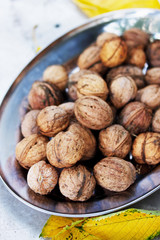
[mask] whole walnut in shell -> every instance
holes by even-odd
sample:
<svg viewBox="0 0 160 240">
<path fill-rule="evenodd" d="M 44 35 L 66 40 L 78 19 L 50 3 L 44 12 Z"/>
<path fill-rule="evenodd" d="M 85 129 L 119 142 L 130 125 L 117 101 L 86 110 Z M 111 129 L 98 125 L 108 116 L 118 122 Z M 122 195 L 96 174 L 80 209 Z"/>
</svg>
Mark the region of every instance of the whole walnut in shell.
<svg viewBox="0 0 160 240">
<path fill-rule="evenodd" d="M 129 49 L 130 48 L 137 47 L 141 47 L 143 49 L 146 47 L 149 41 L 149 34 L 145 32 L 140 29 L 136 28 L 132 28 L 130 29 L 125 31 L 123 35 L 123 39 L 124 38 L 126 43 Z"/>
<path fill-rule="evenodd" d="M 155 113 L 152 120 L 152 130 L 155 132 L 159 132 L 160 134 L 160 107 Z"/>
<path fill-rule="evenodd" d="M 147 48 L 147 53 L 149 64 L 153 67 L 160 67 L 160 57 L 159 59 L 160 53 L 160 40 L 155 40 L 155 41 L 149 44 Z"/>
<path fill-rule="evenodd" d="M 96 40 L 96 44 L 98 47 L 102 47 L 104 43 L 108 40 L 115 38 L 116 38 L 119 36 L 113 33 L 108 32 L 104 32 L 99 35 L 98 36 Z"/>
<path fill-rule="evenodd" d="M 77 94 L 78 98 L 84 96 L 96 96 L 102 98 L 104 100 L 106 100 L 108 95 L 108 88 L 106 82 L 100 76 L 93 74 L 90 74 L 82 76 L 78 82 L 77 87 Z"/>
<path fill-rule="evenodd" d="M 77 133 L 78 134 L 83 138 L 85 145 L 85 149 L 82 160 L 88 160 L 92 158 L 95 154 L 96 150 L 96 140 L 93 134 L 90 129 L 87 128 L 78 123 L 73 123 L 69 126 L 68 131 L 69 131 L 73 133 Z"/>
<path fill-rule="evenodd" d="M 134 81 L 131 77 L 127 76 L 119 75 L 112 79 L 109 86 L 110 94 L 110 99 L 113 104 L 116 108 L 120 108 L 124 106 L 127 103 L 135 98 L 137 93 L 137 87 Z"/>
<path fill-rule="evenodd" d="M 71 118 L 74 116 L 74 102 L 65 102 L 67 103 L 63 103 L 58 106 L 60 107 L 67 112 L 67 113 L 70 119 Z"/>
<path fill-rule="evenodd" d="M 42 109 L 47 106 L 54 105 L 59 105 L 62 101 L 62 95 L 60 91 L 54 84 L 47 82 L 35 81 L 33 84 L 28 96 L 28 100 L 30 105 L 32 109 Z"/>
<path fill-rule="evenodd" d="M 37 117 L 37 124 L 39 128 L 40 133 L 43 135 L 45 135 L 51 137 L 55 136 L 57 133 L 65 129 L 69 124 L 69 117 L 66 111 L 61 108 L 62 107 L 53 106 L 49 106 L 41 110 Z"/>
<path fill-rule="evenodd" d="M 113 156 L 121 158 L 125 158 L 126 156 L 129 152 L 131 148 L 132 143 L 132 139 L 128 131 L 124 129 L 121 125 L 116 124 L 100 131 L 99 136 L 99 147 L 102 152 L 104 156 L 108 156 L 109 157 Z"/>
<path fill-rule="evenodd" d="M 126 62 L 129 64 L 135 65 L 136 66 L 140 68 L 143 68 L 146 62 L 146 56 L 144 50 L 140 48 L 132 48 L 132 49 L 128 51 L 128 54 Z"/>
<path fill-rule="evenodd" d="M 84 166 L 80 165 L 79 166 L 75 166 L 70 168 L 64 169 L 62 171 L 60 175 L 59 181 L 59 185 L 60 191 L 63 195 L 73 201 L 85 201 L 89 199 L 92 195 L 95 188 L 96 182 L 93 176 Z"/>
<path fill-rule="evenodd" d="M 67 131 L 65 132 L 61 132 L 56 135 L 47 145 L 47 156 L 48 160 L 50 163 L 52 165 L 59 168 L 67 167 L 71 167 L 72 166 L 77 162 L 82 159 L 83 156 L 85 151 L 85 143 L 83 139 L 79 134 L 70 132 L 71 131 Z"/>
<path fill-rule="evenodd" d="M 40 162 L 34 164 L 29 170 L 27 176 L 27 182 L 29 187 L 36 193 L 38 193 L 42 195 L 45 195 L 51 192 L 55 187 L 58 181 L 58 175 L 56 169 L 52 166 L 44 161 L 40 161 Z"/>
<path fill-rule="evenodd" d="M 136 178 L 136 172 L 135 168 L 132 163 L 126 161 L 122 159 L 115 157 L 108 157 L 103 159 L 94 166 L 94 175 L 96 179 L 98 184 L 102 187 L 108 190 L 118 192 L 124 191 L 132 184 L 133 184 Z"/>
<path fill-rule="evenodd" d="M 125 127 L 131 134 L 137 134 L 141 132 L 145 132 L 149 127 L 152 120 L 152 110 L 144 104 L 140 102 L 136 102 L 136 101 L 128 104 L 123 108 L 119 116 L 119 123 Z"/>
<path fill-rule="evenodd" d="M 117 66 L 121 64 L 126 60 L 127 54 L 127 46 L 125 42 L 119 37 L 116 38 L 110 39 L 109 39 L 106 41 L 101 49 L 100 53 L 100 57 L 103 64 L 107 67 L 113 67 Z"/>
<path fill-rule="evenodd" d="M 40 110 L 32 110 L 27 113 L 25 115 L 21 125 L 21 131 L 23 136 L 26 137 L 32 135 L 30 134 L 34 134 L 38 133 L 38 127 L 36 121 L 38 113 L 39 115 Z"/>
<path fill-rule="evenodd" d="M 159 133 L 147 132 L 146 133 L 142 133 L 138 135 L 135 139 L 133 143 L 132 150 L 132 154 L 136 162 L 141 164 L 145 164 L 154 165 L 160 163 L 160 135 Z"/>
<path fill-rule="evenodd" d="M 98 130 L 102 129 L 108 126 L 112 123 L 113 119 L 113 113 L 111 107 L 104 101 L 100 98 L 93 96 L 87 96 L 80 98 L 75 102 L 75 106 L 74 110 L 77 120 L 83 125 L 91 129 Z"/>
<path fill-rule="evenodd" d="M 138 90 L 136 98 L 136 100 L 142 102 L 152 109 L 155 109 L 159 107 L 160 105 L 160 85 L 153 84 L 153 85 L 146 86 L 146 87 L 139 90 Z"/>
<path fill-rule="evenodd" d="M 137 88 L 141 88 L 145 86 L 144 77 L 144 76 L 142 71 L 143 70 L 138 67 L 130 65 L 127 65 L 123 66 L 119 66 L 112 69 L 111 69 L 107 75 L 107 83 L 108 83 L 114 78 L 118 75 L 120 74 L 124 76 L 130 76 L 135 82 L 137 86 Z"/>
<path fill-rule="evenodd" d="M 59 89 L 63 91 L 65 88 L 67 84 L 68 76 L 66 69 L 61 65 L 52 65 L 48 67 L 44 70 L 43 77 L 44 81 L 50 82 L 57 86 Z"/>
<path fill-rule="evenodd" d="M 152 68 L 148 70 L 147 71 L 145 77 L 145 81 L 149 84 L 160 84 L 160 67 L 154 67 L 156 68 Z"/>
<path fill-rule="evenodd" d="M 28 169 L 33 165 L 38 162 L 45 159 L 46 157 L 46 147 L 48 142 L 48 138 L 45 137 L 37 134 L 33 134 L 23 139 L 16 145 L 16 158 L 21 166 L 27 169 Z"/>
</svg>

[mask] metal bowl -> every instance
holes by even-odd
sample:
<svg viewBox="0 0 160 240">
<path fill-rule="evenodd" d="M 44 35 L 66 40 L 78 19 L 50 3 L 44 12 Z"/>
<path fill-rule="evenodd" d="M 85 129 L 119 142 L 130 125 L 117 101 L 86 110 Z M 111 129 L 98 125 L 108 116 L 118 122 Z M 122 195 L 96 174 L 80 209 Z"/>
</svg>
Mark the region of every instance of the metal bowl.
<svg viewBox="0 0 160 240">
<path fill-rule="evenodd" d="M 74 71 L 76 67 L 76 57 L 89 45 L 94 42 L 98 34 L 104 31 L 113 32 L 120 35 L 127 29 L 134 27 L 137 27 L 150 33 L 152 38 L 160 38 L 160 11 L 149 9 L 132 9 L 130 10 L 121 10 L 101 15 L 81 26 L 69 32 L 51 44 L 32 60 L 24 69 L 17 78 L 6 95 L 1 106 L 0 113 L 0 142 L 1 146 L 0 155 L 0 172 L 1 178 L 10 192 L 21 201 L 27 205 L 37 210 L 50 214 L 73 217 L 95 216 L 112 212 L 129 206 L 143 199 L 160 188 L 160 166 L 158 166 L 148 174 L 137 178 L 136 182 L 127 190 L 121 193 L 114 193 L 97 188 L 95 195 L 91 199 L 86 202 L 70 202 L 60 195 L 58 188 L 52 191 L 52 193 L 46 196 L 43 196 L 36 194 L 28 188 L 26 181 L 27 172 L 18 164 L 15 158 L 15 146 L 21 137 L 20 130 L 20 121 L 26 110 L 26 98 L 33 82 L 38 79 L 40 79 L 44 70 L 48 65 L 55 64 L 65 64 L 68 68 L 70 72 Z"/>
</svg>

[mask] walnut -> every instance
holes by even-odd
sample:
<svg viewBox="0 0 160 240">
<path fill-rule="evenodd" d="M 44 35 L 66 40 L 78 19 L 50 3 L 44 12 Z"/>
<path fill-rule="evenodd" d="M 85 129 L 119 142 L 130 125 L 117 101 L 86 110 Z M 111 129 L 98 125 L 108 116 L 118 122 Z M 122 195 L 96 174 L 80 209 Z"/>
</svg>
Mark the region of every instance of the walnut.
<svg viewBox="0 0 160 240">
<path fill-rule="evenodd" d="M 28 169 L 34 164 L 46 158 L 46 147 L 48 142 L 48 138 L 45 137 L 37 134 L 33 134 L 21 140 L 16 146 L 16 158 L 21 166 L 27 169 Z"/>
<path fill-rule="evenodd" d="M 143 49 L 146 47 L 149 42 L 149 34 L 145 32 L 140 29 L 136 28 L 132 28 L 130 29 L 125 31 L 123 35 L 123 39 L 124 38 L 126 43 L 129 49 L 130 48 L 137 47 L 141 47 Z"/>
<path fill-rule="evenodd" d="M 112 123 L 113 119 L 113 113 L 111 107 L 104 101 L 100 98 L 93 96 L 87 96 L 80 98 L 75 102 L 75 106 L 74 110 L 77 120 L 83 125 L 91 129 L 98 130 L 102 129 L 108 126 Z"/>
<path fill-rule="evenodd" d="M 38 113 L 39 115 L 40 110 L 32 110 L 27 113 L 25 115 L 21 124 L 21 131 L 23 136 L 26 137 L 32 135 L 30 134 L 34 134 L 38 133 L 38 127 L 36 121 Z"/>
<path fill-rule="evenodd" d="M 99 35 L 98 36 L 96 41 L 96 45 L 99 47 L 102 47 L 104 43 L 108 40 L 119 37 L 116 35 L 116 34 L 108 32 L 104 32 Z"/>
<path fill-rule="evenodd" d="M 132 143 L 132 139 L 128 131 L 124 129 L 121 125 L 115 124 L 105 129 L 100 131 L 99 136 L 99 147 L 102 152 L 104 156 L 108 156 L 109 157 L 113 156 L 121 158 L 125 158 L 126 156 L 129 152 L 131 148 Z"/>
<path fill-rule="evenodd" d="M 152 109 L 155 109 L 159 107 L 160 105 L 160 86 L 158 85 L 155 84 L 147 86 L 146 87 L 139 90 L 138 90 L 136 98 L 137 101 L 140 101 L 144 103 L 149 107 Z"/>
<path fill-rule="evenodd" d="M 55 105 L 59 105 L 62 101 L 62 95 L 60 91 L 54 84 L 47 82 L 35 81 L 33 84 L 28 96 L 28 100 L 30 105 L 32 109 L 42 109 L 46 107 L 46 106 Z"/>
<path fill-rule="evenodd" d="M 132 163 L 126 161 L 122 159 L 115 157 L 108 157 L 103 159 L 94 166 L 94 175 L 96 179 L 98 184 L 102 187 L 108 190 L 118 192 L 124 191 L 132 184 L 133 184 L 136 178 L 136 172 L 135 168 Z"/>
<path fill-rule="evenodd" d="M 149 64 L 153 67 L 160 67 L 160 57 L 159 59 L 160 53 L 160 40 L 155 40 L 155 41 L 149 44 L 147 49 L 147 53 Z"/>
<path fill-rule="evenodd" d="M 160 67 L 154 67 L 156 68 L 152 68 L 148 70 L 147 71 L 145 77 L 146 82 L 149 84 L 160 84 Z"/>
<path fill-rule="evenodd" d="M 128 51 L 128 54 L 126 62 L 129 64 L 135 65 L 136 66 L 140 68 L 144 68 L 144 66 L 146 62 L 146 56 L 144 50 L 140 48 L 132 48 L 132 49 Z"/>
<path fill-rule="evenodd" d="M 107 67 L 113 67 L 117 66 L 121 64 L 126 60 L 127 54 L 127 46 L 125 42 L 119 37 L 111 39 L 110 39 L 105 42 L 100 52 L 100 57 L 102 61 L 103 64 Z"/>
<path fill-rule="evenodd" d="M 70 168 L 64 169 L 62 171 L 60 175 L 59 181 L 59 185 L 60 191 L 63 195 L 73 201 L 85 201 L 89 199 L 92 195 L 95 188 L 96 182 L 93 176 L 84 166 L 80 165 L 79 166 L 75 166 Z"/>
<path fill-rule="evenodd" d="M 146 131 L 149 127 L 150 124 L 152 120 L 152 110 L 144 104 L 140 102 L 136 102 L 136 101 L 128 104 L 123 108 L 119 116 L 119 123 L 125 127 L 131 134 L 138 134 L 138 133 Z"/>
<path fill-rule="evenodd" d="M 27 176 L 27 182 L 29 187 L 36 193 L 38 193 L 42 195 L 45 195 L 52 191 L 55 187 L 58 181 L 58 175 L 56 169 L 52 166 L 44 161 L 40 161 L 40 162 L 34 164 L 29 170 Z"/>
<path fill-rule="evenodd" d="M 60 107 L 67 112 L 67 113 L 70 119 L 71 118 L 74 116 L 74 102 L 65 102 L 67 103 L 60 104 L 59 107 Z"/>
<path fill-rule="evenodd" d="M 65 68 L 66 67 L 64 67 L 60 65 L 52 65 L 48 67 L 44 70 L 43 77 L 44 81 L 50 82 L 57 86 L 59 89 L 63 91 L 65 88 L 67 84 L 68 76 L 67 72 Z"/>
<path fill-rule="evenodd" d="M 108 88 L 106 82 L 100 76 L 93 74 L 90 74 L 82 76 L 78 82 L 77 87 L 77 94 L 78 98 L 84 96 L 96 96 L 102 98 L 104 100 L 106 100 L 108 95 Z"/>
<path fill-rule="evenodd" d="M 95 72 L 90 70 L 84 69 L 82 69 L 78 72 L 74 73 L 69 76 L 68 87 L 68 92 L 71 99 L 76 100 L 78 98 L 77 95 L 77 84 L 80 78 L 86 74 L 94 74 L 98 75 L 99 74 Z"/>
<path fill-rule="evenodd" d="M 82 137 L 78 134 L 73 133 L 69 131 L 65 132 L 61 132 L 56 135 L 47 145 L 47 157 L 51 165 L 52 165 L 59 168 L 67 167 L 71 167 L 72 166 L 77 162 L 82 159 L 83 156 L 85 151 L 85 143 Z"/>
<path fill-rule="evenodd" d="M 127 103 L 135 98 L 137 93 L 137 87 L 134 81 L 131 77 L 128 76 L 118 75 L 111 81 L 109 86 L 110 92 L 110 99 L 113 104 L 116 108 L 120 108 L 124 106 Z"/>
<path fill-rule="evenodd" d="M 147 132 L 146 133 L 142 133 L 138 135 L 135 139 L 133 143 L 132 150 L 132 154 L 136 162 L 142 164 L 154 165 L 160 163 L 160 135 L 159 133 Z"/>
<path fill-rule="evenodd" d="M 152 130 L 155 132 L 159 132 L 160 134 L 160 107 L 155 113 L 152 120 Z"/>
<path fill-rule="evenodd" d="M 135 82 L 137 86 L 137 88 L 141 88 L 145 86 L 144 77 L 142 70 L 143 69 L 137 68 L 139 67 L 128 65 L 124 65 L 126 66 L 119 66 L 115 68 L 111 69 L 107 75 L 107 83 L 108 83 L 114 78 L 118 75 L 120 74 L 124 76 L 130 76 Z"/>
<path fill-rule="evenodd" d="M 49 106 L 41 110 L 37 117 L 37 124 L 39 128 L 40 133 L 43 135 L 45 135 L 51 137 L 55 136 L 57 133 L 65 129 L 69 124 L 69 117 L 66 111 L 59 107 L 55 106 Z"/>
<path fill-rule="evenodd" d="M 85 144 L 85 149 L 82 160 L 88 160 L 92 158 L 93 157 L 94 157 L 96 150 L 96 140 L 94 136 L 91 131 L 87 128 L 83 126 L 78 123 L 73 123 L 69 126 L 68 131 L 69 131 L 73 133 L 79 134 L 83 139 Z"/>
</svg>

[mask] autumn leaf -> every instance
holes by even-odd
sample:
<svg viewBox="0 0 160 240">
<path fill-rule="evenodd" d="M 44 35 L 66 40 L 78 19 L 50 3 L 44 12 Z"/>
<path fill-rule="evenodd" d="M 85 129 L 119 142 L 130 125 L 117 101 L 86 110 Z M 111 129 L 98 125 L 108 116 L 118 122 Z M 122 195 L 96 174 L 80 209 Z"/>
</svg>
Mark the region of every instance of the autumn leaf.
<svg viewBox="0 0 160 240">
<path fill-rule="evenodd" d="M 150 240 L 159 235 L 160 235 L 160 211 L 149 211 L 134 209 L 129 209 L 127 210 L 93 218 L 84 218 L 82 219 L 57 217 L 55 216 L 51 216 L 45 225 L 40 236 L 44 238 L 50 238 L 53 240 L 62 240 L 60 239 L 68 240 L 72 239 L 73 240 L 116 240 L 124 239 L 127 240 Z"/>
</svg>

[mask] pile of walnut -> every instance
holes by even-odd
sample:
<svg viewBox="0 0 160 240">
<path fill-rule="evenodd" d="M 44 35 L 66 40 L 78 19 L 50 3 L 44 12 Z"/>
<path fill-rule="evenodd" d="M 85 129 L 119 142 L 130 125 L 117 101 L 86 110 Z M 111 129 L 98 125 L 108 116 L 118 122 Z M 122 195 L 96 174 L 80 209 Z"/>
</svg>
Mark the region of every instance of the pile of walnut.
<svg viewBox="0 0 160 240">
<path fill-rule="evenodd" d="M 16 158 L 21 166 L 28 169 L 27 181 L 30 188 L 35 192 L 41 194 L 47 194 L 53 190 L 58 182 L 60 191 L 64 196 L 74 201 L 85 201 L 93 195 L 96 183 L 107 190 L 118 192 L 126 190 L 136 180 L 136 167 L 129 160 L 129 154 L 132 154 L 133 159 L 139 166 L 140 171 L 143 165 L 147 167 L 160 163 L 160 43 L 160 39 L 150 43 L 150 35 L 138 29 L 131 29 L 124 32 L 123 36 L 120 37 L 115 34 L 105 32 L 98 36 L 96 42 L 83 51 L 78 58 L 78 63 L 79 71 L 68 75 L 64 66 L 54 65 L 47 67 L 43 74 L 43 81 L 35 81 L 33 84 L 28 96 L 29 105 L 31 110 L 25 115 L 21 125 L 21 130 L 24 137 L 16 146 Z M 97 162 L 94 167 L 92 172 L 85 167 L 84 161 L 92 161 L 98 148 L 105 157 Z M 68 85 L 68 95 L 74 102 L 64 102 L 64 91 Z M 142 70 L 148 62 L 148 68 L 144 76 Z M 61 172 L 56 170 L 61 168 Z"/>
</svg>

